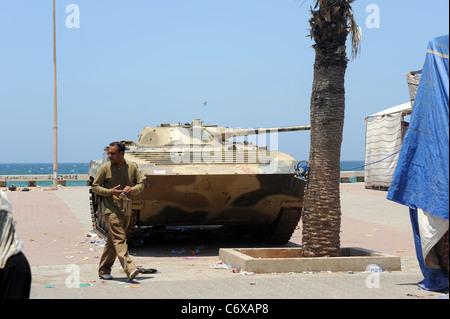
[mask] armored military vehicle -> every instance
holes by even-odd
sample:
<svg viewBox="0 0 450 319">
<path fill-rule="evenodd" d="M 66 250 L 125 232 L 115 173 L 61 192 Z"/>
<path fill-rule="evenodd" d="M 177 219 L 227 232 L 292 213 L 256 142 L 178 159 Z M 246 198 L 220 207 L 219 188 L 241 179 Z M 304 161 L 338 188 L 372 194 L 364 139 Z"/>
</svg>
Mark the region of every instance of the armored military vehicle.
<svg viewBox="0 0 450 319">
<path fill-rule="evenodd" d="M 163 124 L 157 127 L 143 127 L 137 142 L 121 141 L 126 144 L 125 158 L 137 164 L 145 182 L 145 190 L 140 194 L 132 198 L 133 216 L 127 237 L 132 238 L 135 227 L 150 226 L 156 229 L 169 226 L 216 225 L 240 225 L 255 229 L 261 240 L 268 243 L 284 243 L 289 240 L 301 217 L 306 170 L 291 156 L 265 146 L 257 146 L 262 138 L 276 145 L 279 132 L 309 130 L 310 126 L 298 126 L 257 129 L 220 127 L 216 125 L 205 125 L 199 120 L 195 120 L 191 123 Z M 94 230 L 101 236 L 107 236 L 107 231 L 98 208 L 99 197 L 91 191 L 91 211 Z M 106 146 L 103 160 L 93 160 L 90 164 L 89 175 L 93 181 L 99 167 L 105 162 L 109 160 Z"/>
</svg>

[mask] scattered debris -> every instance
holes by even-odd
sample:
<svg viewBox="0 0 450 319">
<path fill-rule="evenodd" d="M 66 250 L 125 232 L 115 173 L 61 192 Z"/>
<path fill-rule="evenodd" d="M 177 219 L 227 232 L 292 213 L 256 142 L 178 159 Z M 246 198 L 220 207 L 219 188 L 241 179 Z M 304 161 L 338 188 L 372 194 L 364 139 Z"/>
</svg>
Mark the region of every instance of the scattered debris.
<svg viewBox="0 0 450 319">
<path fill-rule="evenodd" d="M 136 268 L 138 269 L 139 273 L 145 274 L 149 274 L 160 273 L 157 269 L 149 268 L 144 268 L 141 266 L 137 266 Z"/>
<path fill-rule="evenodd" d="M 410 296 L 412 296 L 420 298 L 424 298 L 426 296 L 415 294 L 408 293 L 405 295 Z"/>
<path fill-rule="evenodd" d="M 218 260 L 215 264 L 214 266 L 210 266 L 210 268 L 219 269 L 232 269 L 232 266 L 230 265 L 226 265 L 222 260 Z"/>
<path fill-rule="evenodd" d="M 190 250 L 192 256 L 196 256 L 196 255 L 200 254 L 200 250 L 203 249 L 203 246 L 199 246 L 194 250 Z M 180 249 L 176 249 L 172 250 L 172 254 L 183 254 L 187 252 L 188 251 L 184 248 Z"/>
<path fill-rule="evenodd" d="M 186 256 L 188 257 L 183 257 L 183 259 L 198 259 L 198 257 L 192 257 L 194 256 L 190 257 L 192 256 Z"/>
</svg>

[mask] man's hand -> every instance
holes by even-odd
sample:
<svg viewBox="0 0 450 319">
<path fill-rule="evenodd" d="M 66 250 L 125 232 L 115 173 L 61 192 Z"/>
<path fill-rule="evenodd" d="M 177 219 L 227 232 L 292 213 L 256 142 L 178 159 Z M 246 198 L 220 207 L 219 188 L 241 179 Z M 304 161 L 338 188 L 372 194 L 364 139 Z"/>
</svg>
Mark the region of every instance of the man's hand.
<svg viewBox="0 0 450 319">
<path fill-rule="evenodd" d="M 120 185 L 116 185 L 118 186 L 113 187 L 111 190 L 112 195 L 115 196 L 120 196 L 123 191 L 123 190 L 120 189 Z"/>
<path fill-rule="evenodd" d="M 130 186 L 126 186 L 123 190 L 124 193 L 129 194 L 132 192 L 132 188 Z"/>
<path fill-rule="evenodd" d="M 111 189 L 112 195 L 116 196 L 120 196 L 124 193 L 126 194 L 130 194 L 132 192 L 132 188 L 130 186 L 126 186 L 123 190 L 121 189 L 120 188 L 121 185 L 118 185 Z"/>
</svg>

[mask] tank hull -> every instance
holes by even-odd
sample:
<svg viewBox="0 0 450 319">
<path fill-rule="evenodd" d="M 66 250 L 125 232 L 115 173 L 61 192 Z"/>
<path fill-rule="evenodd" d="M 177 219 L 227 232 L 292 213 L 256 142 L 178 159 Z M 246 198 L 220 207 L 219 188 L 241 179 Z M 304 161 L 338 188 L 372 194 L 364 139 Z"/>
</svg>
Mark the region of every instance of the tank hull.
<svg viewBox="0 0 450 319">
<path fill-rule="evenodd" d="M 302 207 L 302 202 L 304 186 L 304 182 L 292 174 L 272 174 L 264 175 L 242 174 L 235 174 L 231 175 L 192 175 L 146 176 L 152 181 L 141 194 L 134 199 L 134 205 L 139 208 L 139 225 L 154 226 L 201 225 L 267 225 L 276 221 L 282 207 Z"/>
</svg>

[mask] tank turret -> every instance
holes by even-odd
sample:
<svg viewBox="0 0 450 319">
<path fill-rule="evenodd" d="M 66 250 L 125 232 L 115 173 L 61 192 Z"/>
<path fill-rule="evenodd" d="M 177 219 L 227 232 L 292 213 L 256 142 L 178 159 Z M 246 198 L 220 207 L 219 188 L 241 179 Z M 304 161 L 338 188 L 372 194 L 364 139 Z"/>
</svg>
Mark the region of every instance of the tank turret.
<svg viewBox="0 0 450 319">
<path fill-rule="evenodd" d="M 310 130 L 310 126 L 294 126 L 284 127 L 262 128 L 237 128 L 219 127 L 216 125 L 202 125 L 202 120 L 196 119 L 191 123 L 179 124 L 162 124 L 157 127 L 144 127 L 136 144 L 141 147 L 158 146 L 185 145 L 194 145 L 221 144 L 230 138 L 260 134 L 286 132 L 295 131 Z"/>
</svg>

